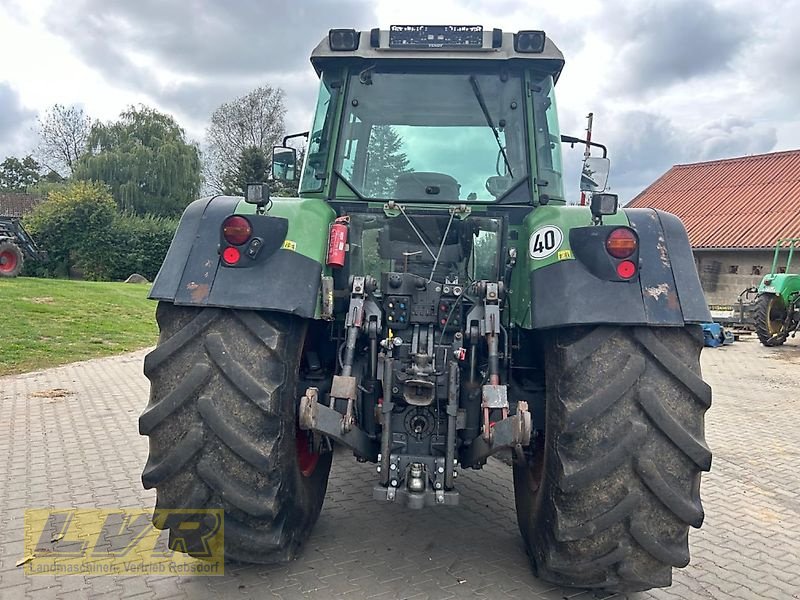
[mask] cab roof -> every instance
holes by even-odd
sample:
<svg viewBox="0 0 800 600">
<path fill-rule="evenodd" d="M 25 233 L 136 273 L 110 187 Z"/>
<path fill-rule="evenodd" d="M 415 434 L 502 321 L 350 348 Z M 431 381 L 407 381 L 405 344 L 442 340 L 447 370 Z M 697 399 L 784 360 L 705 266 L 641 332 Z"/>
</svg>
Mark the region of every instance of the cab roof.
<svg viewBox="0 0 800 600">
<path fill-rule="evenodd" d="M 534 68 L 551 74 L 556 82 L 565 63 L 563 55 L 557 47 L 543 32 L 538 32 L 545 38 L 541 52 L 530 51 L 522 53 L 516 49 L 516 37 L 519 33 L 503 32 L 497 29 L 484 31 L 476 26 L 471 45 L 458 46 L 442 44 L 437 47 L 433 44 L 428 48 L 416 43 L 406 47 L 399 46 L 395 43 L 396 25 L 389 30 L 374 29 L 370 31 L 340 30 L 332 30 L 317 46 L 312 53 L 311 62 L 318 75 L 330 65 L 354 59 L 389 63 L 415 61 L 423 61 L 440 63 L 444 61 L 481 61 L 512 62 L 523 61 Z M 331 40 L 335 31 L 353 32 L 356 49 L 331 49 Z M 428 26 L 437 30 L 446 26 Z M 409 26 L 415 28 L 421 26 Z"/>
</svg>

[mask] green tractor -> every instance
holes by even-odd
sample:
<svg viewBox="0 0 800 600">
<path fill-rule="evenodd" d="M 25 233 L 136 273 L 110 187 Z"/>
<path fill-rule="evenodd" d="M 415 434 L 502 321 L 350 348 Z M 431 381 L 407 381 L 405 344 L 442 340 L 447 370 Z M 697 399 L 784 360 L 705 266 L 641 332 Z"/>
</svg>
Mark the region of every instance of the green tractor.
<svg viewBox="0 0 800 600">
<path fill-rule="evenodd" d="M 542 31 L 507 32 L 460 26 L 394 26 L 387 30 L 332 29 L 310 56 L 321 83 L 311 130 L 302 172 L 286 142 L 273 150 L 272 178 L 299 181 L 299 198 L 270 198 L 267 184 L 248 185 L 245 197 L 216 196 L 195 201 L 186 210 L 150 296 L 158 301 L 159 344 L 145 359 L 144 370 L 151 383 L 150 400 L 138 423 L 151 448 L 142 483 L 157 490 L 156 516 L 166 509 L 224 509 L 224 558 L 255 563 L 285 562 L 297 554 L 321 512 L 335 446 L 350 449 L 358 461 L 374 464 L 373 499 L 417 509 L 446 511 L 461 501 L 456 479 L 460 469 L 478 469 L 501 450 L 511 457 L 519 529 L 538 577 L 560 585 L 630 591 L 671 585 L 672 569 L 689 563 L 688 530 L 701 525 L 700 473 L 710 469 L 711 454 L 704 440 L 704 418 L 712 393 L 700 374 L 701 324 L 710 320 L 685 230 L 678 218 L 653 209 L 619 209 L 616 196 L 603 193 L 609 159 L 590 157 L 585 164 L 581 186 L 593 192 L 590 206 L 567 206 L 562 179 L 561 142 L 584 142 L 559 133 L 554 87 L 564 64 L 562 53 Z M 179 520 L 154 518 L 156 525 L 170 530 L 170 547 L 193 553 Z"/>
<path fill-rule="evenodd" d="M 800 275 L 789 273 L 794 252 L 800 245 L 800 238 L 784 238 L 777 241 L 770 273 L 764 276 L 758 287 L 753 312 L 755 329 L 761 343 L 766 346 L 777 346 L 783 344 L 790 335 L 794 336 L 800 325 Z M 781 273 L 778 268 L 779 255 L 782 250 L 788 250 L 787 262 Z"/>
</svg>

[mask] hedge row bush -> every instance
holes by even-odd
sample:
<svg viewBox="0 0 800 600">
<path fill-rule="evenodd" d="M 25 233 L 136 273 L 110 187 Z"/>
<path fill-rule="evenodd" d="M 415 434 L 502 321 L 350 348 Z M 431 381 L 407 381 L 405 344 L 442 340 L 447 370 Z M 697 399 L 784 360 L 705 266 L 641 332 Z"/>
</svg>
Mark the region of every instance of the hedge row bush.
<svg viewBox="0 0 800 600">
<path fill-rule="evenodd" d="M 123 280 L 133 273 L 139 273 L 152 281 L 161 265 L 177 226 L 177 219 L 119 213 L 107 186 L 96 182 L 74 181 L 60 189 L 51 190 L 46 200 L 39 204 L 25 220 L 25 224 L 40 246 L 48 255 L 48 259 L 39 263 L 26 262 L 25 273 L 33 276 L 64 277 L 77 270 L 88 280 Z"/>
<path fill-rule="evenodd" d="M 112 225 L 112 248 L 106 256 L 106 266 L 109 278 L 113 280 L 124 279 L 133 273 L 139 273 L 152 282 L 164 259 L 178 224 L 179 220 L 149 215 L 118 214 Z"/>
</svg>

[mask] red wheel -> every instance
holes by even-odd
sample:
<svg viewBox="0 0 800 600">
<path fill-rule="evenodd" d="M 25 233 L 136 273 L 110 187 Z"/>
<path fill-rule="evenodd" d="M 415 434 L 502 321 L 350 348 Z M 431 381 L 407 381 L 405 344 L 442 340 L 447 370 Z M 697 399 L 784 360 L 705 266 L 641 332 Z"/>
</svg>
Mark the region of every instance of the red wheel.
<svg viewBox="0 0 800 600">
<path fill-rule="evenodd" d="M 17 262 L 17 256 L 11 251 L 6 251 L 0 254 L 0 270 L 5 272 L 12 271 L 16 266 Z"/>
<path fill-rule="evenodd" d="M 302 430 L 298 427 L 296 430 L 296 437 L 297 459 L 299 469 L 303 476 L 310 477 L 314 471 L 320 458 L 320 454 L 312 451 L 311 446 L 311 438 L 306 430 Z"/>
<path fill-rule="evenodd" d="M 2 242 L 0 245 L 0 276 L 5 277 L 15 277 L 21 270 L 23 261 L 23 257 L 20 249 L 14 244 L 10 242 Z"/>
</svg>

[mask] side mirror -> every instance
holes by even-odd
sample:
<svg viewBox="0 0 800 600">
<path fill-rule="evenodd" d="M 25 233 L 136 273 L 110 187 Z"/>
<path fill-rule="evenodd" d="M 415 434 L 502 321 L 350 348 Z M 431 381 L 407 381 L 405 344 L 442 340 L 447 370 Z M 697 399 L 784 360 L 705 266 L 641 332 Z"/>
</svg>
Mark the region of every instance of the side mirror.
<svg viewBox="0 0 800 600">
<path fill-rule="evenodd" d="M 618 195 L 609 193 L 595 193 L 591 195 L 590 207 L 591 213 L 594 218 L 599 219 L 605 216 L 616 214 L 618 209 Z"/>
<path fill-rule="evenodd" d="M 275 146 L 272 150 L 271 172 L 273 179 L 280 181 L 295 181 L 297 177 L 297 154 L 296 149 L 284 146 Z"/>
<path fill-rule="evenodd" d="M 594 193 L 601 192 L 605 189 L 610 168 L 610 162 L 608 158 L 591 157 L 587 157 L 584 161 L 581 175 L 580 190 Z"/>
</svg>

